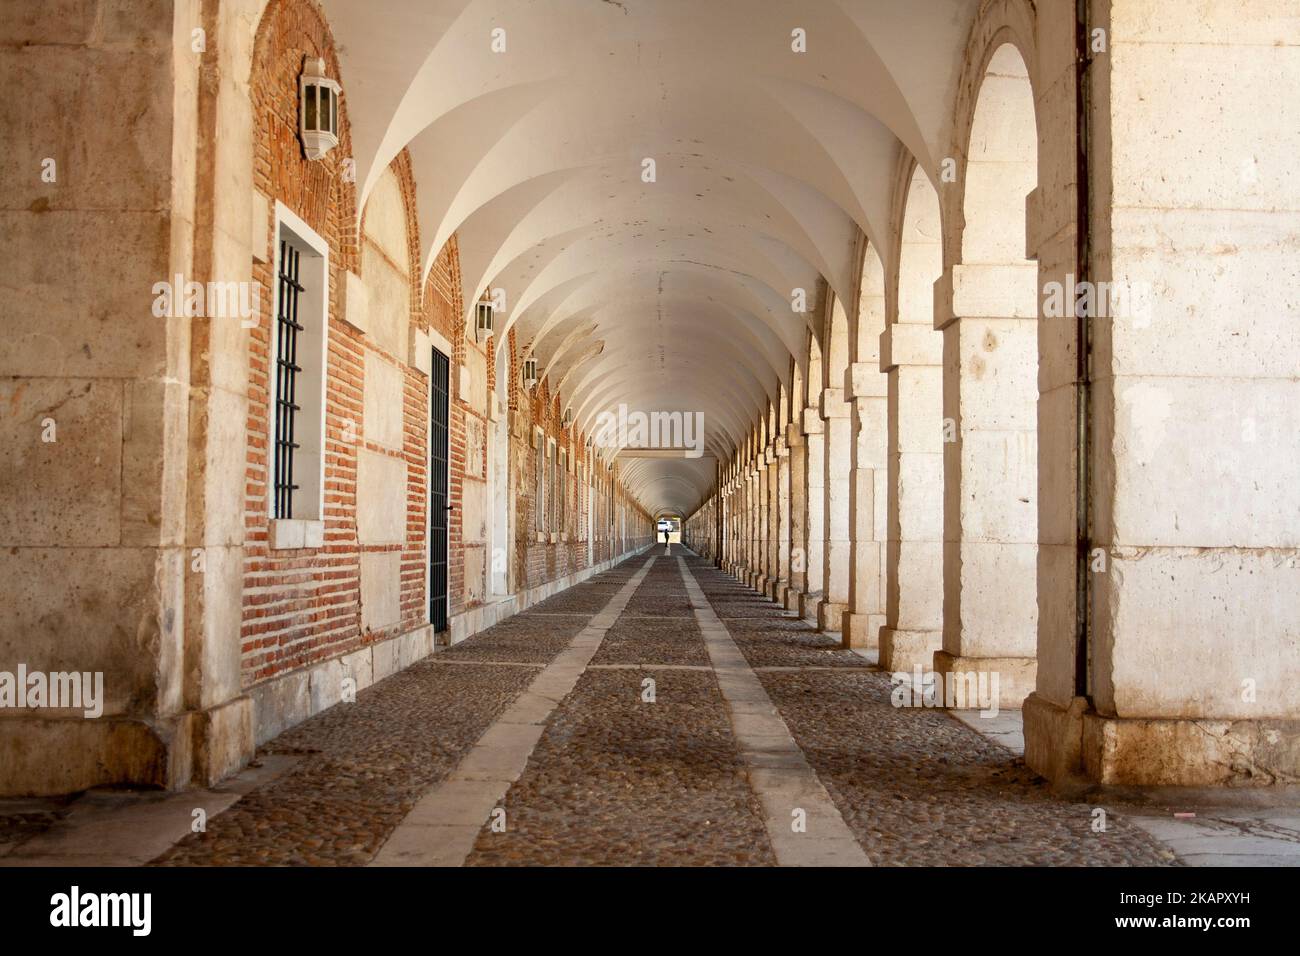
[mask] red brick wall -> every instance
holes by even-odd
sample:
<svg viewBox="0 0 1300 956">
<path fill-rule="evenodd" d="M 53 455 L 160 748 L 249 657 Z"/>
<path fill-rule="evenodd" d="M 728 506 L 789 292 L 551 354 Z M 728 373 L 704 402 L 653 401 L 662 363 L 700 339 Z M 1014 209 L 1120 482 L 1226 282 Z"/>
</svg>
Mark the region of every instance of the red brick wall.
<svg viewBox="0 0 1300 956">
<path fill-rule="evenodd" d="M 333 657 L 424 624 L 427 614 L 425 542 L 429 381 L 407 363 L 408 355 L 388 355 L 344 321 L 346 273 L 362 270 L 356 227 L 356 187 L 342 175 L 351 150 L 346 77 L 341 76 L 328 24 L 309 0 L 272 0 L 257 31 L 251 79 L 255 123 L 254 185 L 273 202 L 265 227 L 273 250 L 274 200 L 280 200 L 330 243 L 329 337 L 326 364 L 324 546 L 320 549 L 269 551 L 270 363 L 274 262 L 254 263 L 254 279 L 261 284 L 262 315 L 251 333 L 245 505 L 245 553 L 242 644 L 244 681 L 247 685 Z M 472 409 L 460 391 L 459 369 L 473 343 L 465 341 L 458 242 L 454 235 L 438 255 L 422 291 L 414 176 L 405 150 L 392 162 L 406 208 L 412 327 L 435 330 L 453 344 L 450 429 L 450 613 L 465 610 L 465 546 L 462 523 L 469 415 L 484 420 L 483 409 Z M 356 464 L 358 447 L 403 458 L 407 467 L 407 528 L 405 544 L 371 549 L 401 551 L 400 622 L 381 633 L 360 632 L 360 550 L 356 528 Z M 529 458 L 517 491 L 517 588 L 530 587 L 586 567 L 585 521 L 579 508 L 576 473 L 569 476 L 568 542 L 539 544 L 534 533 L 535 463 Z M 339 146 L 321 161 L 306 161 L 297 134 L 298 77 L 305 54 L 324 58 L 327 74 L 343 83 Z M 347 441 L 349 425 L 362 432 L 365 350 L 374 349 L 404 369 L 404 440 L 400 454 L 371 443 Z M 560 404 L 545 382 L 531 394 L 523 393 L 516 372 L 506 386 L 511 413 L 527 416 L 525 445 L 514 453 L 531 456 L 532 422 L 542 424 L 548 436 L 563 440 Z M 596 561 L 631 546 L 631 542 L 609 542 L 598 525 Z M 494 341 L 484 348 L 489 388 L 495 383 Z M 519 348 L 513 330 L 508 341 L 512 374 L 518 367 Z M 584 461 L 583 436 L 574 434 L 569 453 Z"/>
<path fill-rule="evenodd" d="M 268 546 L 271 436 L 268 416 L 274 261 L 254 264 L 254 279 L 261 284 L 261 316 L 250 337 L 248 445 L 245 497 L 245 572 L 242 653 L 246 684 L 342 652 L 359 643 L 358 564 L 354 519 L 355 452 L 341 439 L 345 421 L 360 422 L 364 354 L 358 335 L 335 320 L 342 306 L 346 270 L 357 268 L 358 254 L 355 238 L 355 185 L 344 180 L 342 160 L 350 154 L 350 129 L 344 108 L 340 116 L 340 145 L 320 162 L 306 162 L 297 134 L 297 81 L 305 54 L 324 58 L 328 75 L 339 79 L 338 65 L 327 25 L 313 6 L 303 0 L 273 0 L 258 30 L 251 80 L 251 92 L 255 121 L 254 187 L 273 200 L 280 199 L 330 244 L 330 328 L 327 374 L 325 493 L 325 543 L 320 551 L 269 551 Z M 274 208 L 264 226 L 273 250 Z"/>
</svg>

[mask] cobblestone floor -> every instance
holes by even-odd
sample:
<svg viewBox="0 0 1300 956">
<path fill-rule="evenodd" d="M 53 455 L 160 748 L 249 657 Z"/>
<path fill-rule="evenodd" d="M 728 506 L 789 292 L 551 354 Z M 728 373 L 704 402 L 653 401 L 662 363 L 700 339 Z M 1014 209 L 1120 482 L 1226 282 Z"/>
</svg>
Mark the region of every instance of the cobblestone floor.
<svg viewBox="0 0 1300 956">
<path fill-rule="evenodd" d="M 467 865 L 772 865 L 776 859 L 765 825 L 758 785 L 743 756 L 680 571 L 676 555 L 655 561 L 568 696 L 556 705 L 522 771 L 503 797 L 506 830 L 481 829 Z M 1172 853 L 1143 830 L 1112 813 L 1105 833 L 1092 831 L 1092 807 L 1054 798 L 1018 757 L 940 711 L 893 708 L 888 676 L 693 555 L 687 565 L 857 841 L 876 865 L 1109 865 L 1175 863 Z M 190 834 L 153 862 L 159 865 L 356 865 L 369 863 L 416 803 L 450 774 L 502 714 L 646 562 L 644 557 L 625 563 L 361 692 L 356 703 L 337 706 L 268 742 L 258 754 L 297 754 L 298 762 L 208 821 L 206 834 Z M 0 817 L 0 849 L 52 824 L 58 809 Z M 654 702 L 644 700 L 647 679 L 653 680 Z"/>
<path fill-rule="evenodd" d="M 774 861 L 754 795 L 747 783 L 715 679 L 709 671 L 589 670 L 557 711 L 524 772 L 505 798 L 506 831 L 498 834 L 485 826 L 466 865 L 771 865 Z M 655 680 L 655 703 L 642 701 L 644 678 Z"/>
<path fill-rule="evenodd" d="M 818 635 L 808 623 L 784 617 L 776 605 L 766 604 L 766 615 L 747 612 L 724 622 L 752 666 L 838 667 L 844 670 L 759 671 L 760 680 L 849 826 L 875 865 L 1155 865 L 1171 862 L 1172 855 L 1140 829 L 1112 816 L 1106 832 L 1093 832 L 1092 807 L 1056 800 L 1018 757 L 940 711 L 892 707 L 888 675 L 862 665 L 866 661 Z M 747 604 L 735 595 L 734 581 L 699 558 L 688 562 L 714 609 Z"/>
</svg>

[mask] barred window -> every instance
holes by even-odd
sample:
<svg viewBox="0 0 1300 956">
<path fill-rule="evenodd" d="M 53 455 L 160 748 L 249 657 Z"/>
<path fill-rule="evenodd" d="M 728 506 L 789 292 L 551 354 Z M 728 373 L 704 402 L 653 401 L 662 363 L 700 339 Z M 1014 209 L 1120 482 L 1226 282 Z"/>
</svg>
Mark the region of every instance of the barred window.
<svg viewBox="0 0 1300 956">
<path fill-rule="evenodd" d="M 561 533 L 568 531 L 568 492 L 567 469 L 567 452 L 563 450 L 559 451 L 558 471 L 558 487 L 557 491 L 559 503 L 558 514 L 558 529 Z"/>
<path fill-rule="evenodd" d="M 327 333 L 328 273 L 328 244 L 279 202 L 276 208 L 276 251 L 273 325 L 271 329 L 268 399 L 271 484 L 270 516 L 275 519 L 321 519 L 323 500 L 324 392 L 324 361 Z"/>
<path fill-rule="evenodd" d="M 539 428 L 535 433 L 535 448 L 536 456 L 535 497 L 536 532 L 545 533 L 547 529 L 546 518 L 547 487 L 546 480 L 545 439 L 543 433 Z"/>
</svg>

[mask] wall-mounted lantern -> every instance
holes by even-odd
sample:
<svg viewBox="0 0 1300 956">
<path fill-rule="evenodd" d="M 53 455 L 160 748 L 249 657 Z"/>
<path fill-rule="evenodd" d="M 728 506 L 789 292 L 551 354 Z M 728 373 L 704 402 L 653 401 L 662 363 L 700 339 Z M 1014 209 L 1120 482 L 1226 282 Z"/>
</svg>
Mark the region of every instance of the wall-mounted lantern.
<svg viewBox="0 0 1300 956">
<path fill-rule="evenodd" d="M 523 384 L 526 389 L 531 389 L 537 385 L 538 381 L 538 370 L 536 357 L 529 357 L 524 360 L 522 376 Z"/>
<path fill-rule="evenodd" d="M 306 156 L 310 160 L 320 160 L 339 143 L 339 119 L 338 115 L 340 83 L 325 76 L 325 64 L 323 59 L 307 56 L 305 60 L 300 83 L 300 132 Z"/>
<path fill-rule="evenodd" d="M 476 340 L 479 345 L 484 344 L 494 333 L 494 305 L 489 301 L 480 301 L 476 303 L 475 318 L 475 328 Z"/>
</svg>

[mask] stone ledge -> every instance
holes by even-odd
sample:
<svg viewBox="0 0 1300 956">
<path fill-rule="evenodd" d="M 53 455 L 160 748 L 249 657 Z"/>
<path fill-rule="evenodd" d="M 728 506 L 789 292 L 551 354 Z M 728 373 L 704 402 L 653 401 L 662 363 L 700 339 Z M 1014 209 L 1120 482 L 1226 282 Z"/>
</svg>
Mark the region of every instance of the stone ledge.
<svg viewBox="0 0 1300 956">
<path fill-rule="evenodd" d="M 324 521 L 315 519 L 273 519 L 269 522 L 268 545 L 270 550 L 316 549 L 323 546 Z"/>
</svg>

